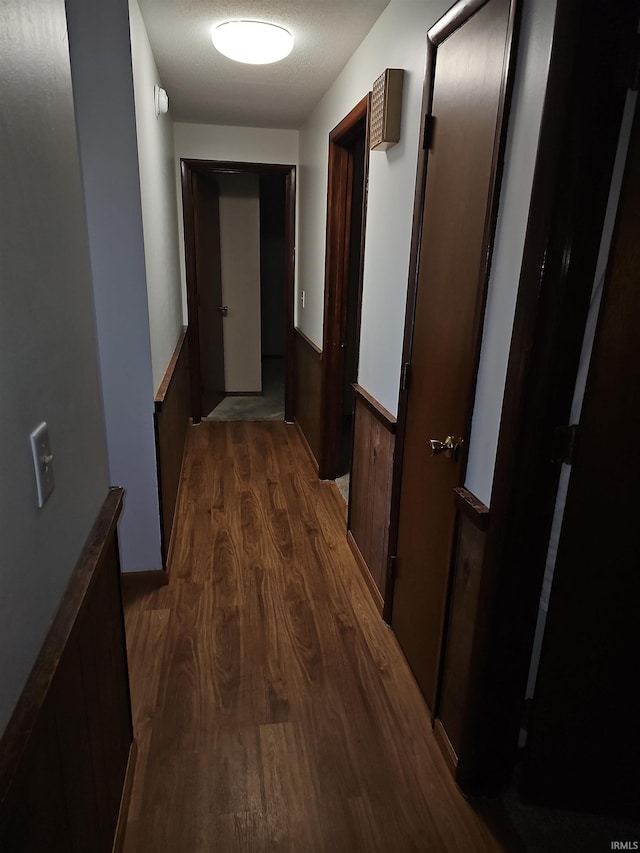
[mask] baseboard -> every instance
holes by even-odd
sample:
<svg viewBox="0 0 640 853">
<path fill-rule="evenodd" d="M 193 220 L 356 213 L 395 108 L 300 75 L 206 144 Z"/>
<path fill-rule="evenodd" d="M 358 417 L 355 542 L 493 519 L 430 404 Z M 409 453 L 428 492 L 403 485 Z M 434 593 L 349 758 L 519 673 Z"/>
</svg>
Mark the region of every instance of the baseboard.
<svg viewBox="0 0 640 853">
<path fill-rule="evenodd" d="M 133 589 L 162 587 L 168 584 L 169 580 L 168 571 L 164 570 L 153 570 L 145 571 L 125 572 L 121 573 L 121 583 L 123 590 L 129 590 Z"/>
<path fill-rule="evenodd" d="M 303 445 L 306 452 L 313 466 L 314 470 L 317 476 L 319 468 L 318 463 L 299 422 L 295 419 L 294 423 Z"/>
<path fill-rule="evenodd" d="M 343 512 L 344 517 L 345 529 L 347 529 L 348 513 L 348 505 L 345 501 L 335 481 L 328 481 L 332 487 L 338 504 Z"/>
<path fill-rule="evenodd" d="M 117 822 L 112 849 L 112 853 L 121 853 L 124 843 L 127 821 L 133 786 L 138 752 L 136 739 L 131 742 L 129 753 Z"/>
<path fill-rule="evenodd" d="M 434 726 L 434 736 L 447 765 L 453 777 L 455 778 L 458 762 L 458 757 L 440 719 L 436 719 Z"/>
<path fill-rule="evenodd" d="M 178 514 L 184 477 L 187 454 L 187 447 L 189 430 L 194 426 L 193 420 L 190 416 L 188 420 L 187 432 L 185 439 L 180 469 L 176 499 L 172 521 L 172 532 L 173 532 L 176 519 Z M 166 585 L 169 580 L 169 574 L 172 562 L 175 545 L 177 537 L 172 535 L 170 541 L 164 564 L 164 572 L 166 579 L 162 585 Z"/>
<path fill-rule="evenodd" d="M 383 597 L 378 589 L 351 531 L 347 531 L 347 541 L 364 579 L 375 605 L 381 616 L 382 616 L 384 605 Z"/>
</svg>

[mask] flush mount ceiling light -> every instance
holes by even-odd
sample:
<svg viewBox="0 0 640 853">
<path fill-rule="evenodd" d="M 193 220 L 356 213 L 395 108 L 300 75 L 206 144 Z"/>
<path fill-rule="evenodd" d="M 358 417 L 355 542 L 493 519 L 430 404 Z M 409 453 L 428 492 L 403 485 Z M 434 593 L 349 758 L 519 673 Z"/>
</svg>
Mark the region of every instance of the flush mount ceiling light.
<svg viewBox="0 0 640 853">
<path fill-rule="evenodd" d="M 235 20 L 223 23 L 212 29 L 211 37 L 214 47 L 222 54 L 236 61 L 251 64 L 267 64 L 279 61 L 289 55 L 293 47 L 293 37 L 291 33 L 282 27 L 272 24 L 262 22 L 246 20 Z"/>
</svg>

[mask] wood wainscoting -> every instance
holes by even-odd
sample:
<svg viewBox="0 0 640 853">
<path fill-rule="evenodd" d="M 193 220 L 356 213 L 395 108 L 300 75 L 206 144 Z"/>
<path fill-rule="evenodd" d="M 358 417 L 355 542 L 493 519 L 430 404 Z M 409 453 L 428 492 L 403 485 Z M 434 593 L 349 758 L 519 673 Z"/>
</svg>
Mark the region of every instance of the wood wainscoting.
<svg viewBox="0 0 640 853">
<path fill-rule="evenodd" d="M 396 418 L 360 386 L 354 384 L 355 402 L 354 434 L 349 506 L 348 539 L 359 562 L 367 567 L 369 576 L 367 581 L 378 606 L 382 609 L 386 583 L 389 558 L 389 528 L 392 480 L 396 425 Z"/>
<path fill-rule="evenodd" d="M 0 852 L 9 853 L 89 851 L 108 853 L 118 849 L 119 831 L 124 826 L 135 763 L 135 757 L 121 593 L 116 524 L 122 507 L 123 489 L 110 489 L 72 576 L 59 609 L 0 744 Z"/>
<path fill-rule="evenodd" d="M 154 401 L 154 426 L 155 432 L 161 528 L 162 559 L 166 570 L 168 564 L 173 523 L 181 475 L 187 429 L 190 418 L 190 382 L 188 364 L 188 348 L 185 342 L 188 330 L 184 328 Z"/>
<path fill-rule="evenodd" d="M 467 688 L 471 666 L 472 647 L 476 623 L 486 534 L 489 518 L 489 509 L 464 487 L 454 489 L 457 514 L 457 528 L 453 560 L 452 587 L 448 621 L 444 643 L 441 680 L 434 727 L 436 737 L 454 777 L 458 781 L 458 757 L 462 743 L 467 704 Z"/>
<path fill-rule="evenodd" d="M 321 448 L 321 387 L 322 351 L 300 330 L 295 328 L 295 419 L 315 467 L 317 471 Z"/>
</svg>

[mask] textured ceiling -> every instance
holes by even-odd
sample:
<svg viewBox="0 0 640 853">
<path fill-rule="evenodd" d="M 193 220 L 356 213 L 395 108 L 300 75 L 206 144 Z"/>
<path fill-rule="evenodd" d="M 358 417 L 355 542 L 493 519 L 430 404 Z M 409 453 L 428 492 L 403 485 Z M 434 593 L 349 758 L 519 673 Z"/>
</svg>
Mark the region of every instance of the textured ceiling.
<svg viewBox="0 0 640 853">
<path fill-rule="evenodd" d="M 264 127 L 296 128 L 301 125 L 340 72 L 390 0 L 266 0 L 248 0 L 244 2 L 225 0 L 138 0 L 161 77 L 170 99 L 170 111 L 174 121 Z M 295 41 L 293 51 L 284 61 L 270 65 L 254 66 L 237 63 L 222 56 L 211 46 L 210 27 L 226 20 L 239 18 L 257 19 L 278 24 L 292 31 Z"/>
</svg>

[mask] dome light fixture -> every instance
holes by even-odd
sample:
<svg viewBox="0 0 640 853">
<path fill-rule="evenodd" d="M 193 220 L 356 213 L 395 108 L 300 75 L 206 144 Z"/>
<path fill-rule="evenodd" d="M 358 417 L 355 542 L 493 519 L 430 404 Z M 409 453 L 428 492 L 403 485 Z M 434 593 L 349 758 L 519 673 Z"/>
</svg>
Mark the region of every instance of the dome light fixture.
<svg viewBox="0 0 640 853">
<path fill-rule="evenodd" d="M 245 20 L 234 20 L 223 23 L 212 28 L 211 36 L 214 47 L 221 53 L 232 60 L 249 64 L 267 64 L 280 61 L 290 54 L 293 47 L 293 35 L 287 30 L 277 25 L 264 22 Z"/>
</svg>

